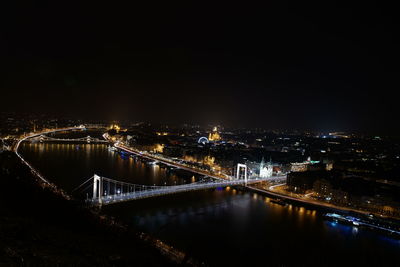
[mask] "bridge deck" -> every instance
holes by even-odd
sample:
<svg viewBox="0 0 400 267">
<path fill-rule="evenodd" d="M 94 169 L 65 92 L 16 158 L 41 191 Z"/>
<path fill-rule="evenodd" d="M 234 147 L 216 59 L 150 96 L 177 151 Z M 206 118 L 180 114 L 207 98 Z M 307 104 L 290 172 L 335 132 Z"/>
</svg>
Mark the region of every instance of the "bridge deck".
<svg viewBox="0 0 400 267">
<path fill-rule="evenodd" d="M 105 205 L 117 203 L 125 201 L 141 199 L 171 194 L 200 190 L 215 188 L 220 187 L 240 185 L 257 183 L 271 180 L 271 178 L 263 178 L 261 179 L 251 179 L 247 181 L 247 183 L 243 180 L 238 180 L 222 181 L 202 183 L 196 183 L 180 185 L 172 186 L 166 186 L 158 187 L 154 189 L 125 193 L 118 194 L 107 196 L 103 196 L 100 198 L 93 198 L 88 200 L 88 202 L 94 205 Z M 273 177 L 274 179 L 277 177 Z"/>
<path fill-rule="evenodd" d="M 30 139 L 33 141 L 34 140 L 38 140 L 42 142 L 76 142 L 95 143 L 109 143 L 109 141 L 102 139 L 97 138 L 89 136 L 85 137 L 77 138 L 56 138 L 43 135 L 39 135 L 41 136 L 37 136 Z"/>
</svg>

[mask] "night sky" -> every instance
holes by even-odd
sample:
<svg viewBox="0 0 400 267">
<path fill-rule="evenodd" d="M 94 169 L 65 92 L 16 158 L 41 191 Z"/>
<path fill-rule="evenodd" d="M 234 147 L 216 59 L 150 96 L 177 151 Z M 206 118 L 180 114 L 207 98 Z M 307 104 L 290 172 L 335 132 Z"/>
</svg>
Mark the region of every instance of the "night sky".
<svg viewBox="0 0 400 267">
<path fill-rule="evenodd" d="M 308 128 L 319 130 L 355 130 L 398 133 L 399 108 L 396 93 L 399 87 L 399 22 L 395 7 L 370 2 L 351 6 L 332 1 L 322 4 L 287 3 L 256 5 L 228 3 L 219 5 L 198 1 L 175 6 L 169 5 L 160 6 L 155 2 L 148 6 L 97 5 L 89 6 L 53 3 L 57 4 L 29 4 L 3 7 L 1 11 L 0 50 L 1 64 L 1 110 L 31 112 L 73 116 L 79 118 L 147 120 L 153 122 L 217 123 L 241 126 Z"/>
</svg>

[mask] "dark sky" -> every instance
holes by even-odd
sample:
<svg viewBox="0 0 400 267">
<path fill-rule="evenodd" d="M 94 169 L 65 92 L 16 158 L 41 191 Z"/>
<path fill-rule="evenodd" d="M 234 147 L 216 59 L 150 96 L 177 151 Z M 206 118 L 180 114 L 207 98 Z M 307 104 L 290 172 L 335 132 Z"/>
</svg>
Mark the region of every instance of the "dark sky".
<svg viewBox="0 0 400 267">
<path fill-rule="evenodd" d="M 81 118 L 148 120 L 158 122 L 184 122 L 219 123 L 242 126 L 309 128 L 325 130 L 341 129 L 359 130 L 398 131 L 397 119 L 400 114 L 395 93 L 399 87 L 399 23 L 395 8 L 372 2 L 354 5 L 332 1 L 322 4 L 287 3 L 283 1 L 266 2 L 262 5 L 228 3 L 219 5 L 198 1 L 178 6 L 152 4 L 148 6 L 134 6 L 112 5 L 110 1 L 107 6 L 79 6 L 52 1 L 58 4 L 30 4 L 1 8 L 0 54 L 1 58 L 1 109 L 7 111 L 43 112 L 50 114 L 71 115 Z"/>
</svg>

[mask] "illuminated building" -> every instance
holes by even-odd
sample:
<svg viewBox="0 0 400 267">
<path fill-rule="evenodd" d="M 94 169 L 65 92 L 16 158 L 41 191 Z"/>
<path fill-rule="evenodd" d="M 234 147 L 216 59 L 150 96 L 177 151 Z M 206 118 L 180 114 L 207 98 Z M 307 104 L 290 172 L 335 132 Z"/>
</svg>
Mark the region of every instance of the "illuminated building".
<svg viewBox="0 0 400 267">
<path fill-rule="evenodd" d="M 262 158 L 262 160 L 260 164 L 260 172 L 259 174 L 261 178 L 264 178 L 271 177 L 273 172 L 273 167 L 271 163 L 271 161 L 266 164 L 268 165 L 265 165 L 264 158 Z"/>
<path fill-rule="evenodd" d="M 290 171 L 293 172 L 303 172 L 307 171 L 309 163 L 310 162 L 303 162 L 301 163 L 291 163 L 291 166 Z"/>
<path fill-rule="evenodd" d="M 155 153 L 163 153 L 164 151 L 165 145 L 163 144 L 156 144 L 153 150 Z"/>
<path fill-rule="evenodd" d="M 320 169 L 320 166 L 318 165 L 319 161 L 312 161 L 310 157 L 307 157 L 309 158 L 305 161 L 300 163 L 291 163 L 290 170 L 293 172 L 304 172 L 308 170 L 316 169 Z M 315 163 L 315 167 L 313 167 L 314 165 Z"/>
<path fill-rule="evenodd" d="M 215 157 L 209 156 L 205 156 L 203 162 L 205 164 L 210 166 L 214 166 L 215 162 Z"/>
<path fill-rule="evenodd" d="M 221 140 L 221 138 L 218 132 L 218 131 L 217 127 L 214 127 L 212 132 L 208 134 L 210 135 L 209 136 L 208 140 L 211 141 L 217 141 Z"/>
<path fill-rule="evenodd" d="M 108 128 L 111 130 L 116 130 L 117 134 L 120 130 L 120 126 L 117 125 L 117 124 L 113 124 Z"/>
<path fill-rule="evenodd" d="M 334 163 L 330 162 L 326 164 L 326 170 L 329 171 L 333 169 L 333 164 Z"/>
</svg>

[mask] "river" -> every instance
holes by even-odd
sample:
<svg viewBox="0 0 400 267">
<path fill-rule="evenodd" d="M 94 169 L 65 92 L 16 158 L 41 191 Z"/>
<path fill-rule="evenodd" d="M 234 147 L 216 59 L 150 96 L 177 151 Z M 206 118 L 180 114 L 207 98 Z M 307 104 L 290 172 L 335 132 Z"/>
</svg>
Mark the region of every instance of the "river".
<svg viewBox="0 0 400 267">
<path fill-rule="evenodd" d="M 103 212 L 133 225 L 140 230 L 145 231 L 188 253 L 194 257 L 212 266 L 250 266 L 257 265 L 270 266 L 295 265 L 299 266 L 322 265 L 381 265 L 390 262 L 399 265 L 400 241 L 389 238 L 369 230 L 333 223 L 324 219 L 321 212 L 294 205 L 285 206 L 271 202 L 269 198 L 258 194 L 231 188 L 217 188 L 217 189 L 171 195 L 122 203 L 103 207 Z M 152 185 L 177 184 L 194 182 L 199 177 L 171 172 L 157 165 L 152 165 L 109 151 L 106 144 L 73 144 L 24 142 L 20 148 L 21 154 L 48 179 L 68 192 L 72 190 L 95 173 L 107 177 L 132 183 Z"/>
</svg>

